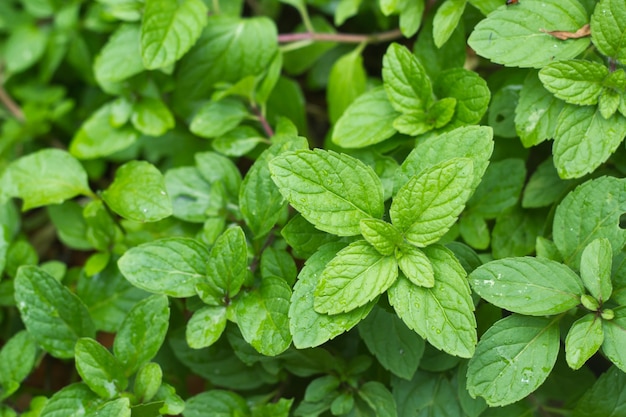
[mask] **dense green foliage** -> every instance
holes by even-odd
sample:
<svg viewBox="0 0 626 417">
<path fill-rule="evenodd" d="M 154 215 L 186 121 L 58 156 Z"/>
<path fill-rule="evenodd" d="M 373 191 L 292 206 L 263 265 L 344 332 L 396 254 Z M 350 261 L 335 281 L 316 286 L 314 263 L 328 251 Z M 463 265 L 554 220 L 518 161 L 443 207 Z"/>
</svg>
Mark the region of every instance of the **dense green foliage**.
<svg viewBox="0 0 626 417">
<path fill-rule="evenodd" d="M 0 417 L 66 417 L 239 416 L 506 417 L 539 416 L 605 417 L 626 415 L 626 232 L 620 225 L 626 206 L 626 2 L 617 0 L 442 0 L 1 0 L 0 13 Z"/>
</svg>

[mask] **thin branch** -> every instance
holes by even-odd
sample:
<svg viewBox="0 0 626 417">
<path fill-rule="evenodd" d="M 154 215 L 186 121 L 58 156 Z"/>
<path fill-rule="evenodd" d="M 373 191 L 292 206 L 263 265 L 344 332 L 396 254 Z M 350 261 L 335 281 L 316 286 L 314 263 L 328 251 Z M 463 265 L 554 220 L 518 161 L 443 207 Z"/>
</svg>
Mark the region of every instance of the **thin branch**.
<svg viewBox="0 0 626 417">
<path fill-rule="evenodd" d="M 23 122 L 25 121 L 25 119 L 23 111 L 6 91 L 3 84 L 0 84 L 0 101 L 6 108 L 18 121 Z"/>
<path fill-rule="evenodd" d="M 267 120 L 258 106 L 254 105 L 252 109 L 255 115 L 262 126 L 264 131 L 270 139 L 273 135 L 274 137 L 274 132 Z"/>
<path fill-rule="evenodd" d="M 403 36 L 399 28 L 390 31 L 371 34 L 372 35 L 357 34 L 339 33 L 335 34 L 329 33 L 319 33 L 307 32 L 303 33 L 281 34 L 278 37 L 279 43 L 289 43 L 309 40 L 313 41 L 328 42 L 351 43 L 376 43 L 388 41 L 400 38 Z"/>
</svg>

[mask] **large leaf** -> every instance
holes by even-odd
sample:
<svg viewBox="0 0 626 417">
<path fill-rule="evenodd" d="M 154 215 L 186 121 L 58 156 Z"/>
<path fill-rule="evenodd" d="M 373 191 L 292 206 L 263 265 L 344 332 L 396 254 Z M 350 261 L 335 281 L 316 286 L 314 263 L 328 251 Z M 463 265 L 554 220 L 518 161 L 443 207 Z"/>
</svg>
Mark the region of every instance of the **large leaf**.
<svg viewBox="0 0 626 417">
<path fill-rule="evenodd" d="M 279 188 L 281 193 L 302 216 L 321 230 L 342 236 L 347 236 L 360 234 L 360 219 L 379 218 L 383 215 L 383 195 L 382 184 L 372 169 L 359 160 L 348 155 L 316 149 L 312 151 L 306 150 L 285 153 L 273 159 L 270 163 L 272 178 Z"/>
<path fill-rule="evenodd" d="M 120 394 L 128 386 L 128 381 L 125 375 L 122 365 L 106 348 L 96 341 L 90 338 L 82 338 L 77 341 L 75 348 L 76 369 L 84 382 L 95 392 L 101 397 L 107 399 L 111 399 Z"/>
<path fill-rule="evenodd" d="M 98 397 L 85 383 L 73 383 L 56 392 L 50 397 L 41 410 L 40 415 L 48 417 L 81 417 L 90 412 L 94 412 L 102 401 Z"/>
<path fill-rule="evenodd" d="M 620 416 L 626 413 L 626 373 L 615 367 L 611 367 L 601 375 L 595 383 L 580 399 L 576 404 L 572 415 L 575 417 L 593 417 Z"/>
<path fill-rule="evenodd" d="M 596 6 L 590 22 L 592 36 L 592 40 L 595 46 L 601 53 L 618 61 L 622 62 L 626 62 L 626 46 L 623 39 L 626 35 L 626 7 L 620 0 L 601 0 Z"/>
<path fill-rule="evenodd" d="M 139 25 L 133 24 L 123 24 L 112 34 L 94 61 L 94 75 L 99 84 L 105 88 L 112 83 L 117 83 L 125 80 L 143 71 L 144 68 L 141 56 L 140 43 L 140 29 Z"/>
<path fill-rule="evenodd" d="M 539 74 L 539 78 L 542 82 L 545 88 L 552 93 L 556 97 L 569 103 L 579 105 L 596 105 L 603 87 L 603 81 L 609 72 L 608 68 L 600 63 L 582 60 L 568 60 L 552 63 L 542 68 Z"/>
<path fill-rule="evenodd" d="M 425 70 L 417 58 L 407 48 L 396 43 L 392 43 L 388 48 L 386 53 L 383 58 L 383 68 L 382 73 L 385 90 L 392 106 L 399 112 L 408 113 L 419 110 L 427 110 L 433 102 L 432 86 L 429 78 Z"/>
<path fill-rule="evenodd" d="M 447 97 L 456 99 L 456 104 L 454 114 L 450 122 L 443 127 L 444 130 L 449 130 L 457 127 L 478 124 L 487 110 L 491 96 L 490 91 L 485 80 L 480 77 L 477 73 L 461 68 L 452 68 L 441 72 L 435 82 L 434 91 L 438 97 Z"/>
</svg>

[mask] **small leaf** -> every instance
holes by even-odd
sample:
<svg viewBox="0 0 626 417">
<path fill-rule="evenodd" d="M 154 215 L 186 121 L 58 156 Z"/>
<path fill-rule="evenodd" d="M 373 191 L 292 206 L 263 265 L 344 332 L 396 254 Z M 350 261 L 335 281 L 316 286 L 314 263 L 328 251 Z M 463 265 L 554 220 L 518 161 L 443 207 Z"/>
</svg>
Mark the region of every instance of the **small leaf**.
<svg viewBox="0 0 626 417">
<path fill-rule="evenodd" d="M 90 338 L 82 338 L 77 341 L 75 348 L 76 369 L 84 382 L 95 392 L 101 397 L 107 399 L 111 399 L 119 395 L 128 386 L 128 380 L 124 374 L 124 370 L 121 364 L 108 350 L 95 340 Z"/>
<path fill-rule="evenodd" d="M 362 219 L 360 222 L 361 235 L 382 255 L 391 255 L 399 244 L 402 243 L 402 236 L 398 230 L 391 224 L 379 219 L 369 218 L 371 219 Z"/>
<path fill-rule="evenodd" d="M 95 77 L 99 84 L 105 88 L 112 83 L 118 83 L 127 79 L 143 71 L 144 67 L 141 56 L 140 43 L 140 29 L 139 25 L 129 23 L 120 25 L 116 31 L 110 37 L 95 59 L 93 68 Z"/>
<path fill-rule="evenodd" d="M 175 126 L 175 121 L 173 115 L 165 103 L 161 100 L 147 97 L 143 97 L 134 104 L 131 119 L 133 126 L 142 133 L 149 136 L 160 136 L 164 134 Z"/>
<path fill-rule="evenodd" d="M 136 375 L 133 388 L 133 392 L 141 402 L 147 402 L 152 400 L 162 383 L 163 372 L 160 365 L 154 362 L 148 362 L 139 369 Z"/>
<path fill-rule="evenodd" d="M 430 288 L 434 286 L 434 273 L 432 264 L 426 255 L 418 248 L 410 244 L 403 244 L 396 253 L 396 258 L 400 269 L 405 276 L 407 278 L 415 285 Z"/>
<path fill-rule="evenodd" d="M 273 159 L 270 163 L 271 176 L 285 199 L 309 221 L 321 230 L 341 236 L 348 236 L 360 234 L 360 220 L 368 218 L 381 218 L 383 211 L 383 195 L 382 184 L 372 169 L 359 160 L 348 155 L 317 149 L 312 151 L 306 150 L 285 153 Z"/>
<path fill-rule="evenodd" d="M 552 63 L 542 68 L 539 74 L 539 78 L 542 82 L 545 88 L 558 98 L 572 104 L 581 105 L 592 105 L 596 104 L 603 86 L 603 80 L 609 73 L 608 68 L 601 64 L 595 62 L 582 60 L 566 60 Z"/>
<path fill-rule="evenodd" d="M 572 185 L 572 181 L 568 181 L 562 180 L 559 176 L 551 158 L 548 158 L 539 165 L 533 173 L 525 186 L 522 199 L 522 208 L 532 208 L 545 207 L 557 202 L 560 198 Z"/>
<path fill-rule="evenodd" d="M 624 96 L 618 92 L 612 89 L 607 89 L 605 88 L 600 95 L 598 101 L 598 109 L 603 118 L 610 119 L 618 110 L 621 102 Z"/>
<path fill-rule="evenodd" d="M 398 277 L 398 267 L 394 256 L 383 256 L 377 250 L 364 240 L 358 240 L 339 252 L 326 266 L 322 273 L 314 294 L 315 301 L 314 303 L 315 309 L 318 313 L 335 314 L 344 313 L 367 304 L 388 289 Z"/>
<path fill-rule="evenodd" d="M 194 167 L 187 166 L 169 169 L 165 174 L 164 178 L 166 191 L 171 200 L 172 206 L 173 216 L 182 220 L 195 223 L 204 223 L 209 215 L 221 209 L 224 203 L 219 197 L 223 190 L 218 187 L 214 187 L 203 177 L 198 169 Z"/>
<path fill-rule="evenodd" d="M 610 320 L 602 320 L 602 327 L 604 334 L 604 341 L 602 344 L 602 350 L 606 357 L 616 366 L 624 372 L 626 372 L 626 354 L 624 351 L 623 347 L 626 342 L 626 308 L 621 306 L 613 310 L 615 316 Z"/>
<path fill-rule="evenodd" d="M 592 241 L 583 251 L 581 257 L 580 275 L 585 286 L 590 293 L 594 297 L 600 302 L 606 302 L 611 297 L 612 289 L 611 275 L 612 255 L 612 247 L 609 240 L 605 238 L 600 238 Z"/>
<path fill-rule="evenodd" d="M 626 62 L 626 48 L 623 41 L 626 33 L 626 9 L 622 3 L 618 0 L 601 0 L 596 6 L 590 22 L 594 46 L 604 55 L 621 62 Z"/>
<path fill-rule="evenodd" d="M 458 25 L 466 6 L 467 0 L 446 0 L 440 5 L 435 14 L 433 22 L 433 35 L 435 45 L 439 48 L 445 44 L 452 34 L 454 30 Z"/>
<path fill-rule="evenodd" d="M 3 386 L 0 390 L 0 398 L 7 396 L 6 387 L 10 385 L 12 382 L 17 383 L 17 387 L 31 372 L 36 363 L 38 347 L 34 339 L 29 332 L 25 330 L 21 330 L 9 338 L 0 350 L 0 386 Z"/>
<path fill-rule="evenodd" d="M 512 315 L 497 322 L 483 335 L 469 364 L 467 386 L 470 395 L 484 397 L 488 404 L 493 407 L 511 404 L 525 397 L 537 389 L 545 380 L 550 373 L 556 361 L 559 348 L 559 333 L 558 318 L 527 317 L 516 315 Z"/>
<path fill-rule="evenodd" d="M 249 408 L 245 399 L 234 392 L 222 390 L 212 389 L 203 392 L 188 399 L 185 404 L 184 417 L 204 417 L 208 414 L 216 417 L 243 416 L 249 415 Z"/>
<path fill-rule="evenodd" d="M 407 241 L 419 247 L 423 247 L 438 241 L 456 221 L 471 193 L 470 186 L 473 180 L 473 164 L 471 160 L 466 158 L 455 158 L 430 167 L 412 178 L 397 192 L 390 209 L 390 215 L 393 225 L 400 229 Z"/>
<path fill-rule="evenodd" d="M 18 270 L 14 285 L 15 289 L 15 300 L 26 328 L 38 344 L 53 356 L 59 358 L 74 358 L 74 346 L 79 337 L 95 337 L 95 327 L 85 306 L 80 299 L 53 277 L 37 266 L 21 266 Z"/>
<path fill-rule="evenodd" d="M 225 306 L 207 306 L 195 311 L 186 326 L 186 340 L 190 347 L 194 349 L 201 349 L 209 346 L 216 342 L 221 336 L 227 324 L 227 310 Z"/>
<path fill-rule="evenodd" d="M 211 101 L 200 108 L 191 121 L 190 128 L 191 132 L 203 138 L 213 138 L 223 135 L 237 127 L 240 123 L 249 113 L 245 105 L 240 100 L 229 98 L 218 101 Z"/>
<path fill-rule="evenodd" d="M 456 105 L 454 115 L 451 121 L 445 125 L 445 130 L 452 129 L 457 127 L 478 124 L 487 111 L 491 94 L 486 82 L 477 73 L 461 68 L 451 68 L 441 72 L 435 82 L 434 94 L 438 97 L 451 98 L 456 99 Z"/>
<path fill-rule="evenodd" d="M 331 123 L 335 123 L 355 99 L 365 92 L 366 88 L 367 75 L 363 65 L 362 48 L 356 48 L 355 50 L 342 56 L 334 63 L 329 76 L 326 97 L 328 105 L 328 112 Z"/>
<path fill-rule="evenodd" d="M 470 274 L 469 279 L 473 289 L 484 299 L 497 306 L 516 313 L 539 316 L 562 313 L 574 307 L 580 303 L 580 296 L 585 292 L 580 279 L 571 269 L 560 263 L 542 258 L 523 257 L 502 259 L 490 262 L 479 267 Z"/>
<path fill-rule="evenodd" d="M 416 57 L 405 47 L 396 43 L 392 43 L 388 48 L 386 53 L 383 58 L 383 69 L 382 73 L 385 90 L 392 106 L 399 112 L 408 113 L 419 110 L 425 110 L 429 108 L 433 101 L 432 87 L 431 82 L 423 67 Z"/>
<path fill-rule="evenodd" d="M 3 54 L 3 62 L 5 62 L 5 68 L 7 73 L 14 74 L 24 71 L 41 59 L 45 52 L 47 42 L 48 42 L 49 35 L 43 26 L 36 25 L 32 23 L 25 22 L 11 28 L 10 35 L 5 40 Z"/>
<path fill-rule="evenodd" d="M 598 351 L 604 340 L 604 335 L 602 321 L 596 314 L 591 313 L 586 315 L 574 322 L 568 332 L 565 342 L 566 359 L 569 366 L 575 370 L 580 369 L 585 363 L 589 359 Z"/>
<path fill-rule="evenodd" d="M 131 417 L 131 411 L 130 402 L 129 398 L 121 397 L 107 402 L 101 405 L 95 410 L 95 414 L 99 417 Z"/>
</svg>

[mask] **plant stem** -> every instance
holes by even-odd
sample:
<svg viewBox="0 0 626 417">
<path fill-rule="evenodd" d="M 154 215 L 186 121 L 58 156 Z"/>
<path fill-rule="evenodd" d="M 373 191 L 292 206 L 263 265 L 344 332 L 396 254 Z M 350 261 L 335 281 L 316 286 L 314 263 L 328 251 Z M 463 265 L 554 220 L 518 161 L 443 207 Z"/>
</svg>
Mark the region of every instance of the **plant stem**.
<svg viewBox="0 0 626 417">
<path fill-rule="evenodd" d="M 378 43 L 400 38 L 403 36 L 399 28 L 389 31 L 371 34 L 372 35 L 359 34 L 337 33 L 318 33 L 312 32 L 285 34 L 278 35 L 278 39 L 279 43 L 288 43 L 304 41 L 308 40 L 313 41 L 328 42 L 351 43 Z"/>
<path fill-rule="evenodd" d="M 260 108 L 256 105 L 252 106 L 252 110 L 258 120 L 262 126 L 264 131 L 268 137 L 270 137 L 274 136 L 274 132 L 264 115 Z"/>
<path fill-rule="evenodd" d="M 23 122 L 25 121 L 24 115 L 21 109 L 17 104 L 6 91 L 3 84 L 0 84 L 0 101 L 6 108 L 18 121 Z"/>
</svg>

